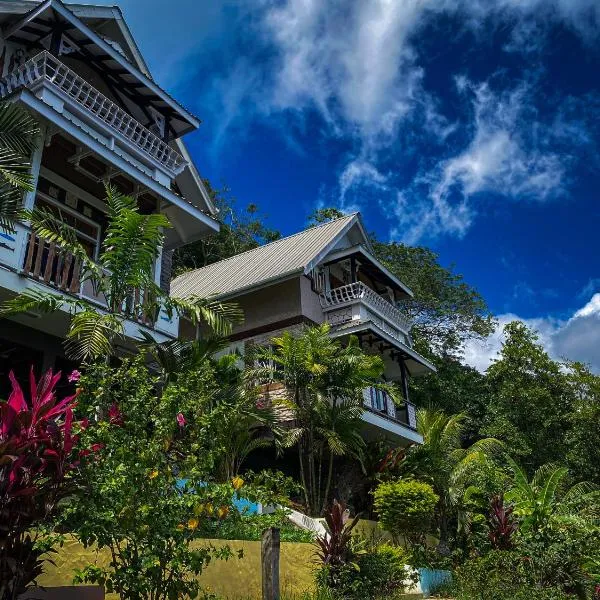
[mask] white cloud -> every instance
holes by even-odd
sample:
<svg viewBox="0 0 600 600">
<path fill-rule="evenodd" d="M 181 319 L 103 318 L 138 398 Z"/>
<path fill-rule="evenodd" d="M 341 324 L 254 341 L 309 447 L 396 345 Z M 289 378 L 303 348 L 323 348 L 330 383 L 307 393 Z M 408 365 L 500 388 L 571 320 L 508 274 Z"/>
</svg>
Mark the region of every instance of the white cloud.
<svg viewBox="0 0 600 600">
<path fill-rule="evenodd" d="M 549 318 L 523 319 L 511 312 L 498 317 L 498 326 L 495 332 L 485 341 L 471 341 L 465 346 L 464 362 L 483 372 L 489 366 L 500 350 L 504 337 L 502 332 L 505 325 L 512 321 L 517 320 L 521 321 L 538 332 L 540 342 L 551 356 L 556 359 L 564 359 L 588 363 L 595 372 L 600 373 L 600 293 L 595 293 L 583 307 L 578 310 L 567 320 L 560 320 Z"/>
<path fill-rule="evenodd" d="M 413 189 L 405 190 L 399 198 L 396 214 L 400 222 L 397 228 L 406 242 L 414 243 L 425 237 L 434 237 L 443 233 L 463 236 L 472 224 L 477 212 L 475 196 L 485 193 L 492 193 L 505 198 L 542 201 L 562 194 L 567 157 L 546 149 L 553 134 L 552 128 L 545 129 L 531 117 L 531 90 L 525 83 L 512 90 L 496 92 L 488 82 L 473 84 L 464 77 L 456 77 L 457 88 L 466 99 L 470 98 L 473 110 L 472 137 L 466 148 L 450 158 L 443 160 L 433 169 L 421 175 Z M 411 200 L 410 210 L 405 210 L 408 196 Z"/>
</svg>

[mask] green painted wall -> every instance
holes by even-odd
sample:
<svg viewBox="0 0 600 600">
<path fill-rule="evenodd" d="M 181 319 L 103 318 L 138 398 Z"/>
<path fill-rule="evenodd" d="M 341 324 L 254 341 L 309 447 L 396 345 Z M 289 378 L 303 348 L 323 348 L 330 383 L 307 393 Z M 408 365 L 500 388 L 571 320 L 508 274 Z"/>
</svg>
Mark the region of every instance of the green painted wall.
<svg viewBox="0 0 600 600">
<path fill-rule="evenodd" d="M 211 544 L 217 547 L 228 545 L 237 557 L 237 550 L 243 549 L 244 555 L 243 559 L 233 558 L 228 561 L 213 561 L 199 578 L 204 588 L 220 596 L 233 599 L 257 599 L 261 597 L 260 541 L 203 540 L 198 542 L 199 546 Z M 314 546 L 308 544 L 281 542 L 280 583 L 282 592 L 297 593 L 312 589 L 314 585 L 313 571 L 315 567 L 314 558 Z M 108 553 L 98 553 L 92 549 L 86 549 L 73 538 L 68 538 L 63 547 L 52 559 L 56 566 L 48 565 L 45 574 L 38 580 L 41 586 L 71 585 L 74 570 L 91 563 L 104 564 L 108 561 Z M 117 598 L 108 594 L 107 598 Z"/>
</svg>

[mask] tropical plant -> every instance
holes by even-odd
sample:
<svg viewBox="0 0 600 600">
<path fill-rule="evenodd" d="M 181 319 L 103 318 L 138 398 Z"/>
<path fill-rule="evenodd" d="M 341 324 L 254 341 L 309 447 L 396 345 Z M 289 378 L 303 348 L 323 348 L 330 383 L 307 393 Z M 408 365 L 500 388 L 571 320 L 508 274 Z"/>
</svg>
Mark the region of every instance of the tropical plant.
<svg viewBox="0 0 600 600">
<path fill-rule="evenodd" d="M 379 522 L 383 528 L 389 532 L 397 539 L 402 535 L 407 540 L 415 541 L 430 531 L 439 497 L 433 490 L 432 486 L 423 482 L 408 479 L 384 482 L 378 485 L 374 492 L 374 506 L 379 518 Z"/>
<path fill-rule="evenodd" d="M 30 113 L 14 103 L 0 102 L 0 228 L 9 231 L 14 230 L 14 224 L 18 220 L 22 206 L 23 192 L 33 190 L 30 171 L 31 165 L 31 157 L 39 142 L 39 126 Z"/>
<path fill-rule="evenodd" d="M 490 504 L 490 513 L 488 521 L 489 532 L 488 536 L 493 549 L 498 550 L 511 550 L 514 546 L 514 535 L 518 529 L 518 525 L 514 516 L 514 510 L 512 506 L 505 503 L 503 496 L 497 495 L 492 500 Z"/>
<path fill-rule="evenodd" d="M 359 600 L 370 599 L 377 599 L 404 598 L 405 582 L 411 578 L 407 565 L 409 561 L 409 554 L 404 548 L 386 543 L 378 545 L 372 549 L 359 553 L 354 557 L 355 567 L 350 565 L 343 569 L 340 575 L 336 594 L 338 598 L 346 598 Z"/>
<path fill-rule="evenodd" d="M 508 456 L 506 460 L 513 475 L 512 485 L 505 497 L 514 506 L 514 514 L 520 518 L 520 527 L 523 532 L 538 532 L 553 523 L 579 523 L 583 526 L 594 526 L 599 523 L 600 513 L 600 492 L 596 486 L 586 482 L 582 482 L 572 485 L 568 484 L 568 468 L 550 464 L 544 465 L 538 469 L 530 480 L 522 467 Z"/>
<path fill-rule="evenodd" d="M 271 346 L 255 348 L 248 360 L 256 366 L 247 370 L 249 379 L 257 383 L 276 382 L 283 386 L 286 396 L 280 401 L 294 426 L 288 432 L 288 444 L 297 444 L 300 469 L 300 476 L 307 508 L 313 516 L 321 514 L 327 504 L 332 481 L 334 460 L 336 456 L 347 456 L 360 459 L 365 444 L 360 434 L 363 410 L 362 390 L 369 385 L 379 385 L 378 380 L 383 372 L 383 362 L 380 357 L 366 355 L 361 349 L 356 338 L 351 336 L 346 346 L 330 338 L 328 325 L 305 328 L 298 336 L 288 332 L 271 340 Z"/>
<path fill-rule="evenodd" d="M 475 461 L 484 461 L 486 457 L 504 455 L 504 445 L 492 438 L 481 439 L 466 449 L 462 447 L 462 434 L 466 416 L 462 413 L 449 416 L 440 411 L 429 409 L 420 409 L 417 413 L 417 430 L 423 437 L 423 444 L 412 446 L 398 466 L 400 472 L 431 483 L 435 492 L 439 497 L 436 513 L 440 539 L 440 550 L 446 553 L 450 532 L 450 523 L 455 513 L 456 498 L 455 489 L 463 487 L 462 476 Z"/>
<path fill-rule="evenodd" d="M 352 549 L 351 545 L 352 533 L 358 522 L 360 515 L 356 515 L 351 521 L 345 503 L 334 500 L 330 508 L 325 514 L 327 534 L 317 536 L 315 543 L 317 550 L 316 554 L 325 571 L 328 586 L 335 590 L 339 585 L 339 580 L 343 567 L 349 563 L 352 556 Z"/>
<path fill-rule="evenodd" d="M 112 354 L 115 340 L 124 337 L 126 319 L 150 324 L 155 322 L 162 306 L 170 317 L 175 313 L 184 314 L 195 323 L 203 321 L 218 333 L 228 333 L 232 322 L 242 317 L 237 306 L 195 297 L 184 299 L 170 297 L 155 283 L 153 270 L 164 239 L 164 229 L 170 226 L 168 219 L 163 214 L 141 214 L 135 199 L 123 195 L 112 187 L 107 187 L 108 224 L 101 252 L 97 261 L 91 259 L 76 238 L 74 230 L 47 211 L 36 208 L 25 215 L 37 236 L 56 245 L 60 252 L 71 255 L 81 267 L 80 282 L 90 282 L 95 296 L 105 298 L 107 310 L 101 310 L 83 298 L 34 289 L 29 289 L 3 304 L 0 316 L 7 316 L 33 310 L 50 313 L 60 309 L 69 309 L 72 318 L 66 340 L 66 349 L 69 356 L 79 361 L 89 361 Z"/>
<path fill-rule="evenodd" d="M 53 539 L 44 528 L 59 502 L 68 491 L 69 476 L 74 467 L 71 456 L 77 438 L 73 433 L 73 411 L 75 395 L 57 399 L 55 388 L 62 374 L 49 371 L 37 382 L 32 369 L 30 376 L 30 398 L 28 402 L 12 371 L 9 376 L 13 389 L 7 401 L 0 404 L 0 600 L 14 600 L 29 587 L 42 572 L 44 564 L 43 555 L 50 551 Z"/>
</svg>

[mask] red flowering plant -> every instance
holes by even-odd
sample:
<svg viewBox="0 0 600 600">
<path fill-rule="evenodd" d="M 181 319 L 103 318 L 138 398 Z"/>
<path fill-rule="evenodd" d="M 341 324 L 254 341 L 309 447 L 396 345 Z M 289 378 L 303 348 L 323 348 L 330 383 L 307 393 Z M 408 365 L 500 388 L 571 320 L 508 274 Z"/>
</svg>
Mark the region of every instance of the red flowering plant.
<svg viewBox="0 0 600 600">
<path fill-rule="evenodd" d="M 43 569 L 43 555 L 49 553 L 55 540 L 45 529 L 59 502 L 69 490 L 70 474 L 75 467 L 72 456 L 77 437 L 73 432 L 73 410 L 77 394 L 58 399 L 55 388 L 62 375 L 49 370 L 37 382 L 32 369 L 29 382 L 29 401 L 12 372 L 8 374 L 13 388 L 7 401 L 0 403 L 0 600 L 14 599 L 32 584 Z"/>
</svg>

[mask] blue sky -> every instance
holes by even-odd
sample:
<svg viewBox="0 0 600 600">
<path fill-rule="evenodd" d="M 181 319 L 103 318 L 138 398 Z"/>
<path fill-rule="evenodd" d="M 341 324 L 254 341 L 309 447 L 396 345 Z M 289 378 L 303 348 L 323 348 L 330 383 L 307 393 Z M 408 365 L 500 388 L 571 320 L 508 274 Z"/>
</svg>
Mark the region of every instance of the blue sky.
<svg viewBox="0 0 600 600">
<path fill-rule="evenodd" d="M 159 0 L 121 0 L 121 8 L 157 80 L 204 120 L 200 130 L 187 139 L 200 171 L 216 185 L 226 183 L 242 205 L 255 201 L 268 216 L 269 224 L 287 234 L 303 228 L 307 215 L 319 205 L 361 210 L 368 227 L 382 238 L 427 245 L 438 251 L 444 264 L 452 263 L 482 293 L 502 323 L 516 316 L 538 328 L 543 342 L 553 355 L 588 361 L 600 370 L 600 294 L 600 273 L 597 244 L 600 221 L 599 185 L 600 97 L 600 3 L 596 0 L 233 0 L 179 0 L 168 5 Z M 497 334 L 486 344 L 467 347 L 467 360 L 483 368 L 502 339 Z"/>
</svg>

